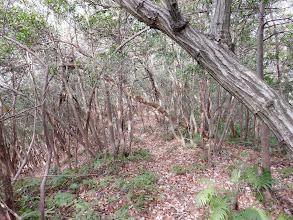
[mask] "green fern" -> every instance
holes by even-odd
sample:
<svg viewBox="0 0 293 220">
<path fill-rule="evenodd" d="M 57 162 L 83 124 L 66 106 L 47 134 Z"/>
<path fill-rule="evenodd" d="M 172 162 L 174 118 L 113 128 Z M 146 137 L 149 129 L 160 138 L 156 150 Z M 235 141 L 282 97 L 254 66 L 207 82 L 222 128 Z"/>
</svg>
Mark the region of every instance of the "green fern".
<svg viewBox="0 0 293 220">
<path fill-rule="evenodd" d="M 228 215 L 231 211 L 231 200 L 232 200 L 228 194 L 218 195 L 218 192 L 216 191 L 214 186 L 210 186 L 209 188 L 205 189 L 196 195 L 195 199 L 198 206 L 201 207 L 208 205 L 208 208 L 213 211 L 211 215 L 211 220 L 222 220 L 227 219 Z"/>
<path fill-rule="evenodd" d="M 219 207 L 215 209 L 212 214 L 210 219 L 213 220 L 223 220 L 227 219 L 228 213 L 231 211 L 228 209 L 224 209 L 220 207 Z"/>
<path fill-rule="evenodd" d="M 280 214 L 276 220 L 289 220 L 290 218 L 287 214 L 283 213 L 280 213 Z"/>
<path fill-rule="evenodd" d="M 278 172 L 284 174 L 280 177 L 285 178 L 286 178 L 292 175 L 293 172 L 293 168 L 286 168 L 278 170 Z"/>
<path fill-rule="evenodd" d="M 219 220 L 226 219 L 228 215 L 231 211 L 231 202 L 232 200 L 228 194 L 224 194 L 224 195 L 213 196 L 211 201 L 210 204 L 210 208 L 213 212 L 211 216 L 211 220 Z"/>
<path fill-rule="evenodd" d="M 261 201 L 263 198 L 263 194 L 262 189 L 263 189 L 267 190 L 272 189 L 273 181 L 273 179 L 271 175 L 270 170 L 266 169 L 262 169 L 262 172 L 259 176 L 257 173 L 258 166 L 255 166 L 251 168 L 247 168 L 244 174 L 244 178 L 251 184 L 252 184 L 253 188 L 257 191 L 257 195 Z"/>
<path fill-rule="evenodd" d="M 270 220 L 271 218 L 267 215 L 265 211 L 261 209 L 253 208 L 249 207 L 242 211 L 235 214 L 231 219 L 234 220 Z"/>
<path fill-rule="evenodd" d="M 238 183 L 240 179 L 241 175 L 240 170 L 236 169 L 234 170 L 233 170 L 231 174 L 230 181 L 233 183 Z"/>
<path fill-rule="evenodd" d="M 198 207 L 202 207 L 210 203 L 213 196 L 216 195 L 216 191 L 213 185 L 212 187 L 208 187 L 210 188 L 205 189 L 199 193 L 195 196 L 195 200 L 198 206 Z"/>
</svg>

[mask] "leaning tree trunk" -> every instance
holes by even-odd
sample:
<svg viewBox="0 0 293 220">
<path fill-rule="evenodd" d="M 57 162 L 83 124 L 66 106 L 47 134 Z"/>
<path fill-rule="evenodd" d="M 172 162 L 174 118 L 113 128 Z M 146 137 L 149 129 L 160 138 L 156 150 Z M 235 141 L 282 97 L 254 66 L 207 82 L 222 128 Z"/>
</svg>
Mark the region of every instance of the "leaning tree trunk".
<svg viewBox="0 0 293 220">
<path fill-rule="evenodd" d="M 162 31 L 186 50 L 202 67 L 206 69 L 215 80 L 240 101 L 246 105 L 250 111 L 254 113 L 260 119 L 271 129 L 280 141 L 287 144 L 286 148 L 289 155 L 293 158 L 293 110 L 289 103 L 282 99 L 278 93 L 264 82 L 252 71 L 243 65 L 233 52 L 195 30 L 191 24 L 184 22 L 179 22 L 174 17 L 174 12 L 172 18 L 168 10 L 159 6 L 148 0 L 141 1 L 139 0 L 114 0 L 120 5 L 141 21 L 154 28 Z M 174 4 L 174 10 L 178 10 L 177 4 Z"/>
</svg>

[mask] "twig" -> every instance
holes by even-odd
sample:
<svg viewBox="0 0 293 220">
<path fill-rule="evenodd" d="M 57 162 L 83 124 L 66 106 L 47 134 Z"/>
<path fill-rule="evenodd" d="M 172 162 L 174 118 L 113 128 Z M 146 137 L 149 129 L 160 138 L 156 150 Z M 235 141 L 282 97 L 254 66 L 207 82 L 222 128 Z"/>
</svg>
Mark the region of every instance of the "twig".
<svg viewBox="0 0 293 220">
<path fill-rule="evenodd" d="M 19 220 L 22 220 L 22 218 L 15 212 L 6 205 L 0 197 L 1 203 L 0 201 L 0 205 L 1 207 L 6 209 Z"/>
<path fill-rule="evenodd" d="M 286 33 L 288 33 L 293 34 L 292 32 L 288 31 L 284 31 L 286 30 L 278 32 L 272 34 L 263 40 L 264 41 L 265 41 L 277 34 Z"/>
<path fill-rule="evenodd" d="M 5 121 L 11 118 L 16 117 L 17 117 L 30 110 L 34 108 L 37 108 L 43 105 L 41 104 L 37 106 L 36 106 L 23 110 L 22 111 L 18 113 L 5 118 L 1 117 L 0 120 L 1 121 Z"/>
<path fill-rule="evenodd" d="M 151 27 L 148 27 L 140 31 L 133 35 L 129 38 L 120 44 L 113 53 L 114 54 L 119 50 L 123 48 L 126 44 L 138 36 L 147 31 L 150 30 Z"/>
</svg>

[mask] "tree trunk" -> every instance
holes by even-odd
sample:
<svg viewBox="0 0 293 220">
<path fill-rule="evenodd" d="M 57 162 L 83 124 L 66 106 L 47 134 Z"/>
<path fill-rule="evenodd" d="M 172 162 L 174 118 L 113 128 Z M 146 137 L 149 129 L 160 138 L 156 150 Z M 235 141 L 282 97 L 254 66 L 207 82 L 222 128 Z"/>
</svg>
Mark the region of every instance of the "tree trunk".
<svg viewBox="0 0 293 220">
<path fill-rule="evenodd" d="M 96 87 L 95 92 L 95 105 L 99 120 L 99 123 L 101 123 L 102 127 L 103 142 L 105 147 L 107 147 L 108 143 L 106 134 L 106 130 L 104 120 L 100 106 L 98 99 L 98 90 Z"/>
<path fill-rule="evenodd" d="M 73 100 L 73 96 L 70 90 L 68 83 L 66 79 L 63 71 L 61 71 L 61 77 L 65 87 L 67 94 L 68 94 L 69 102 L 73 111 L 74 115 L 78 125 L 78 127 L 82 135 L 84 141 L 84 145 L 87 153 L 93 158 L 96 156 L 90 149 L 90 145 L 88 137 L 88 133 L 87 132 L 85 128 L 84 130 L 80 117 L 80 115 L 77 110 Z M 66 71 L 68 71 L 67 68 Z"/>
<path fill-rule="evenodd" d="M 241 104 L 240 113 L 240 142 L 244 141 L 243 140 L 243 104 Z"/>
<path fill-rule="evenodd" d="M 141 21 L 154 28 L 160 30 L 166 34 L 185 49 L 191 56 L 195 58 L 200 65 L 207 70 L 213 78 L 217 81 L 228 91 L 239 100 L 247 106 L 249 110 L 255 114 L 260 119 L 271 129 L 279 140 L 287 144 L 286 149 L 290 157 L 293 159 L 293 110 L 289 103 L 282 99 L 279 94 L 256 76 L 253 72 L 243 65 L 233 52 L 223 47 L 216 42 L 210 39 L 206 36 L 196 31 L 190 23 L 177 30 L 173 28 L 174 21 L 171 16 L 169 11 L 155 4 L 149 0 L 140 1 L 138 0 L 114 0 L 120 5 Z"/>
<path fill-rule="evenodd" d="M 118 127 L 117 125 L 120 142 L 120 146 L 119 153 L 120 156 L 124 156 L 125 154 L 125 139 L 123 129 L 123 99 L 122 82 L 123 78 L 122 73 L 123 75 L 123 70 L 120 70 L 118 74 L 119 74 L 119 78 L 118 95 L 118 106 L 117 119 Z"/>
<path fill-rule="evenodd" d="M 105 101 L 107 108 L 107 120 L 109 128 L 110 137 L 109 139 L 110 143 L 113 153 L 114 156 L 117 156 L 117 152 L 118 153 L 116 148 L 115 139 L 114 129 L 112 117 L 112 108 L 111 104 L 109 91 L 106 85 L 105 80 L 103 77 L 101 81 L 102 82 L 102 86 L 104 91 Z"/>
<path fill-rule="evenodd" d="M 87 102 L 82 79 L 81 78 L 80 74 L 78 74 L 78 80 L 81 93 L 83 105 L 84 109 L 87 114 L 87 120 L 89 124 L 91 130 L 97 145 L 98 145 L 100 150 L 102 149 L 103 145 L 97 135 L 95 127 L 93 123 L 93 120 L 91 120 L 90 115 L 91 111 L 91 107 L 92 101 L 94 94 L 91 97 L 90 95 L 90 100 L 88 104 Z M 85 131 L 88 137 L 89 130 L 88 132 L 88 128 L 86 128 Z M 95 91 L 94 89 L 93 93 Z"/>
<path fill-rule="evenodd" d="M 132 104 L 131 97 L 127 97 L 128 113 L 128 133 L 129 145 L 128 143 L 129 152 L 131 152 L 132 143 L 133 135 L 133 109 Z"/>
<path fill-rule="evenodd" d="M 46 117 L 46 102 L 45 104 L 47 91 L 48 86 L 49 70 L 49 66 L 45 65 L 44 67 L 45 71 L 45 78 L 43 88 L 42 103 L 42 122 L 44 133 L 45 138 L 46 142 L 47 152 L 47 156 L 46 167 L 42 182 L 40 188 L 40 210 L 41 212 L 40 219 L 43 220 L 45 219 L 45 188 L 47 179 L 47 175 L 49 174 L 51 162 L 52 154 L 52 147 L 50 142 L 47 124 Z"/>
<path fill-rule="evenodd" d="M 249 119 L 250 119 L 249 115 L 249 111 L 246 107 L 245 122 L 245 134 L 244 141 L 246 142 L 248 138 L 249 128 Z"/>
<path fill-rule="evenodd" d="M 219 154 L 221 150 L 222 145 L 226 137 L 227 132 L 230 124 L 231 123 L 231 119 L 233 116 L 234 111 L 236 104 L 236 99 L 233 97 L 231 97 L 230 106 L 229 104 L 228 110 L 225 126 L 223 130 L 223 132 L 220 139 L 218 144 L 217 145 L 216 149 L 216 153 Z"/>
<path fill-rule="evenodd" d="M 213 0 L 212 20 L 211 23 L 210 33 L 209 33 L 212 37 L 214 39 L 218 42 L 223 45 L 227 45 L 230 50 L 233 50 L 232 41 L 230 31 L 230 24 L 231 4 L 231 0 Z"/>
<path fill-rule="evenodd" d="M 2 182 L 3 186 L 3 190 L 5 197 L 4 201 L 9 208 L 13 210 L 14 208 L 13 192 L 13 188 L 11 182 L 11 175 L 8 163 L 8 159 L 11 157 L 8 154 L 8 150 L 4 139 L 3 132 L 4 123 L 0 119 L 0 165 Z M 9 212 L 9 216 L 11 219 L 15 219 L 15 217 L 10 213 Z M 1 102 L 0 103 L 0 116 L 2 107 Z"/>
<path fill-rule="evenodd" d="M 257 74 L 261 80 L 264 80 L 264 66 L 263 62 L 264 56 L 264 47 L 263 43 L 264 37 L 264 15 L 265 5 L 264 0 L 260 1 L 259 12 L 259 25 L 257 33 Z M 260 134 L 262 147 L 262 164 L 263 168 L 268 169 L 270 169 L 270 156 L 269 147 L 270 149 L 269 142 L 269 130 L 267 127 L 267 125 L 262 122 L 261 121 L 259 126 L 260 130 Z"/>
</svg>

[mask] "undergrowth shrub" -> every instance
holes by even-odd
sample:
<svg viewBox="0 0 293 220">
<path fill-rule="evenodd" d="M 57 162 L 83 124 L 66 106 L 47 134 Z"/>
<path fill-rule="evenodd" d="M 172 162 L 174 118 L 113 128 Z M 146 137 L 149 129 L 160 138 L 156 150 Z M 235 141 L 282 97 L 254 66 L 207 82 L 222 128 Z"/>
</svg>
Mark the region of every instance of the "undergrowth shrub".
<svg viewBox="0 0 293 220">
<path fill-rule="evenodd" d="M 134 151 L 129 157 L 128 155 L 128 159 L 131 161 L 136 161 L 141 160 L 152 161 L 154 158 L 154 156 L 150 154 L 150 153 L 149 149 L 141 149 Z"/>
<path fill-rule="evenodd" d="M 166 132 L 161 135 L 162 140 L 167 141 L 173 140 L 175 138 L 173 133 L 171 132 Z"/>
<path fill-rule="evenodd" d="M 127 193 L 126 195 L 135 203 L 135 208 L 140 211 L 143 206 L 148 206 L 151 201 L 160 199 L 160 195 L 161 191 L 157 185 L 156 184 L 160 177 L 157 173 L 143 169 L 137 171 L 137 176 L 132 178 L 120 178 L 117 180 L 115 180 L 115 184 L 111 187 L 116 188 L 118 188 L 123 191 Z"/>
<path fill-rule="evenodd" d="M 41 180 L 36 178 L 30 178 L 23 180 L 19 180 L 15 186 L 15 194 L 14 196 L 16 199 L 15 205 L 19 215 L 24 219 L 39 219 L 40 215 L 39 207 L 39 203 L 40 195 L 39 197 Z"/>
<path fill-rule="evenodd" d="M 263 169 L 257 166 L 255 166 L 251 168 L 248 168 L 245 170 L 243 178 L 249 182 L 252 186 L 254 191 L 255 191 L 257 199 L 261 201 L 262 202 L 264 202 L 264 189 L 265 191 L 269 190 L 272 190 L 272 186 L 274 182 L 269 169 Z M 261 170 L 261 171 L 258 170 L 262 169 Z M 261 172 L 260 173 L 260 174 L 257 173 Z"/>
<path fill-rule="evenodd" d="M 227 191 L 220 191 L 216 190 L 215 186 L 210 186 L 196 195 L 195 199 L 198 207 L 205 207 L 212 212 L 208 219 L 213 220 L 224 220 L 228 219 L 235 220 L 269 220 L 270 218 L 268 214 L 264 210 L 252 207 L 246 208 L 245 210 L 239 211 L 234 210 L 235 200 L 236 193 L 231 192 Z M 208 218 L 208 212 L 206 212 L 206 218 Z"/>
<path fill-rule="evenodd" d="M 192 170 L 194 167 L 188 166 L 188 167 L 177 165 L 179 164 L 177 164 L 173 166 L 172 171 L 173 172 L 177 174 L 177 175 L 184 174 Z"/>
<path fill-rule="evenodd" d="M 252 187 L 252 189 L 256 196 L 259 201 L 264 202 L 264 190 L 272 190 L 272 186 L 274 182 L 269 170 L 263 169 L 257 166 L 255 166 L 246 169 L 241 175 L 242 171 L 238 169 L 234 169 L 231 174 L 230 181 L 235 184 L 238 184 L 235 187 L 236 191 L 229 192 L 228 190 L 222 191 L 216 190 L 215 186 L 209 182 L 206 184 L 206 188 L 196 195 L 195 199 L 198 206 L 201 207 L 205 207 L 213 213 L 210 216 L 210 220 L 223 220 L 227 219 L 238 220 L 266 220 L 271 218 L 269 216 L 264 210 L 252 207 L 246 208 L 245 210 L 239 211 L 235 210 L 235 204 L 237 204 L 237 196 L 239 188 L 241 188 L 241 183 L 248 182 Z M 209 215 L 207 212 L 205 218 Z"/>
<path fill-rule="evenodd" d="M 282 176 L 280 177 L 285 178 L 286 178 L 292 175 L 293 173 L 293 167 L 291 168 L 286 168 L 278 170 L 278 172 L 282 174 Z"/>
</svg>

